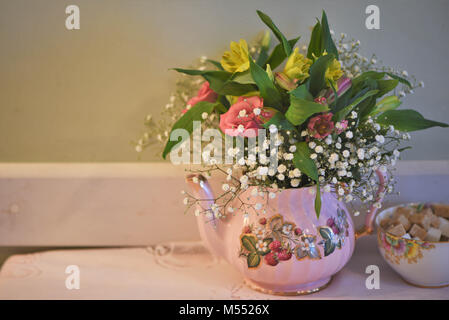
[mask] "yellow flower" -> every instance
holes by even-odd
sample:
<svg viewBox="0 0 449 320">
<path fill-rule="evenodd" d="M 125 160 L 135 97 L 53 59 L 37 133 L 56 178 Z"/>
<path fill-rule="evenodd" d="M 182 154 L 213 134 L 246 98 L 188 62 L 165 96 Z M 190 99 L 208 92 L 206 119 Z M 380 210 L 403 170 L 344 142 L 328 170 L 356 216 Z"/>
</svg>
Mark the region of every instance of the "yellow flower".
<svg viewBox="0 0 449 320">
<path fill-rule="evenodd" d="M 298 52 L 298 48 L 295 48 L 293 52 L 288 59 L 285 66 L 283 72 L 288 78 L 292 80 L 297 79 L 301 82 L 309 77 L 309 69 L 312 63 L 312 60 L 308 59 Z"/>
<path fill-rule="evenodd" d="M 341 65 L 339 61 L 336 59 L 334 59 L 329 66 L 325 73 L 325 77 L 327 85 L 333 84 L 332 85 L 336 88 L 334 89 L 338 90 L 337 81 L 344 73 L 341 69 Z M 325 49 L 322 55 L 323 56 L 324 56 L 328 54 L 326 50 Z M 316 57 L 313 53 L 313 57 L 315 61 L 319 57 Z"/>
<path fill-rule="evenodd" d="M 246 41 L 242 39 L 238 43 L 231 41 L 230 46 L 231 51 L 226 51 L 223 55 L 221 62 L 222 67 L 227 71 L 232 73 L 237 72 L 242 72 L 249 69 L 249 63 L 248 46 Z"/>
<path fill-rule="evenodd" d="M 336 90 L 338 90 L 337 81 L 344 74 L 342 70 L 341 71 L 341 66 L 340 62 L 336 59 L 334 59 L 329 66 L 325 73 L 325 78 L 328 85 L 330 86 L 331 82 L 333 84 Z"/>
</svg>

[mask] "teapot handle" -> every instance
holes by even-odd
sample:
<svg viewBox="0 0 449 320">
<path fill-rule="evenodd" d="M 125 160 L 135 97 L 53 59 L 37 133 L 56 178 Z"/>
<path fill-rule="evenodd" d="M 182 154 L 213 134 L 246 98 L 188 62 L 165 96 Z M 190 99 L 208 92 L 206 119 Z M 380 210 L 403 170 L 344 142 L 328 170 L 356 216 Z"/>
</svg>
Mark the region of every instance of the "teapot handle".
<svg viewBox="0 0 449 320">
<path fill-rule="evenodd" d="M 356 231 L 355 236 L 356 239 L 372 234 L 374 227 L 374 221 L 378 208 L 374 206 L 374 202 L 370 207 L 366 215 L 365 219 L 365 223 L 363 227 Z M 379 182 L 379 187 L 376 193 L 376 198 L 375 202 L 382 202 L 384 196 L 385 184 L 385 175 L 377 169 L 376 172 Z"/>
</svg>

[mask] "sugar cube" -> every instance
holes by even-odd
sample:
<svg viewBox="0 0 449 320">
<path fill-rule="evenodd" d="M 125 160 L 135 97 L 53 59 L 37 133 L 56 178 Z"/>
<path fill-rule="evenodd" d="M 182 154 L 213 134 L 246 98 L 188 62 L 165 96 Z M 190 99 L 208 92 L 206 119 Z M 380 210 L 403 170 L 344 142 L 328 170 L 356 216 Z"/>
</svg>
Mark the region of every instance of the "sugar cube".
<svg viewBox="0 0 449 320">
<path fill-rule="evenodd" d="M 387 231 L 389 233 L 395 236 L 402 237 L 405 233 L 406 235 L 406 231 L 403 225 L 402 224 L 398 224 L 398 225 L 390 227 Z"/>
<path fill-rule="evenodd" d="M 433 212 L 438 216 L 446 218 L 449 218 L 449 205 L 439 204 L 436 204 L 432 205 Z"/>
<path fill-rule="evenodd" d="M 434 228 L 431 227 L 427 232 L 427 234 L 425 238 L 426 241 L 432 241 L 436 242 L 440 241 L 441 235 L 441 230 Z"/>
<path fill-rule="evenodd" d="M 439 228 L 443 236 L 449 237 L 449 221 L 439 216 L 440 224 Z"/>
<path fill-rule="evenodd" d="M 408 218 L 404 215 L 400 215 L 396 220 L 397 223 L 403 225 L 406 231 L 410 230 L 411 224 Z"/>
<path fill-rule="evenodd" d="M 414 223 L 409 232 L 413 237 L 416 237 L 420 239 L 420 240 L 424 240 L 427 234 L 427 231 L 418 225 Z"/>
</svg>

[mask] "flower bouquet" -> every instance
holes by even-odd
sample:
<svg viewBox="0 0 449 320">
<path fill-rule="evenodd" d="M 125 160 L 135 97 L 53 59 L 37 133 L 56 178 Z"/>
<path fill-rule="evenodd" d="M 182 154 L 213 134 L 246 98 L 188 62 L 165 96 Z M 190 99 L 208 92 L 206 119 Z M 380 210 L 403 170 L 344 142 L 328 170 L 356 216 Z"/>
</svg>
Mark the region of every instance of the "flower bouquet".
<svg viewBox="0 0 449 320">
<path fill-rule="evenodd" d="M 393 167 L 405 148 L 400 144 L 410 138 L 409 132 L 447 124 L 426 119 L 419 112 L 409 109 L 399 109 L 401 98 L 423 84 L 418 82 L 406 72 L 378 66 L 377 57 L 366 58 L 359 54 L 360 41 L 348 40 L 344 33 L 338 40 L 329 27 L 325 12 L 314 26 L 308 46 L 296 47 L 299 37 L 288 40 L 268 15 L 257 11 L 260 18 L 272 32 L 279 43 L 272 46 L 270 32 L 264 32 L 250 45 L 244 40 L 232 43 L 219 62 L 202 56 L 194 69 L 175 69 L 184 75 L 177 83 L 177 90 L 166 107 L 167 119 L 157 123 L 149 115 L 146 120 L 149 130 L 135 145 L 138 152 L 151 145 L 153 137 L 166 144 L 161 154 L 177 164 L 202 164 L 187 178 L 194 192 L 185 192 L 184 202 L 188 208 L 195 208 L 195 215 L 206 224 L 200 231 L 207 244 L 241 270 L 255 287 L 267 290 L 304 292 L 323 286 L 338 269 L 325 270 L 311 278 L 289 272 L 281 286 L 266 273 L 258 276 L 247 272 L 264 264 L 271 267 L 295 257 L 296 263 L 303 262 L 300 269 L 317 268 L 312 263 L 341 250 L 339 269 L 348 261 L 353 248 L 354 229 L 344 204 L 358 200 L 371 205 L 370 215 L 374 214 L 385 194 L 394 191 Z M 214 195 L 207 181 L 213 172 L 220 172 L 223 176 L 220 193 Z M 233 235 L 220 235 L 220 220 L 231 221 L 236 230 Z M 235 239 L 239 255 L 228 250 Z M 242 213 L 242 217 L 236 218 L 236 213 Z M 216 233 L 214 240 L 210 233 Z"/>
</svg>

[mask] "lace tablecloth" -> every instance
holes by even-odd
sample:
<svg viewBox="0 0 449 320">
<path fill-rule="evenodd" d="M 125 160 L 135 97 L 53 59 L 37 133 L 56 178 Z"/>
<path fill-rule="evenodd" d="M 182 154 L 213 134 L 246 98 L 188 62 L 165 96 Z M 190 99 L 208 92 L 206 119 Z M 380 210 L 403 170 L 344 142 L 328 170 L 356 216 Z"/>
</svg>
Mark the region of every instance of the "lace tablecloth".
<svg viewBox="0 0 449 320">
<path fill-rule="evenodd" d="M 402 299 L 449 299 L 449 287 L 438 289 L 424 289 L 411 286 L 403 282 L 399 277 L 383 260 L 377 250 L 375 236 L 358 240 L 353 258 L 345 268 L 336 275 L 331 283 L 325 290 L 311 295 L 295 297 L 286 297 L 272 296 L 253 291 L 244 285 L 242 277 L 227 263 L 212 256 L 200 242 L 180 242 L 163 244 L 142 248 L 65 250 L 48 251 L 31 254 L 11 256 L 5 263 L 0 272 L 0 299 Z M 368 275 L 365 271 L 368 265 L 377 265 L 380 270 L 380 289 L 367 289 L 365 283 Z M 80 289 L 66 289 L 66 280 L 69 275 L 64 272 L 69 264 L 78 266 L 80 273 Z"/>
</svg>

